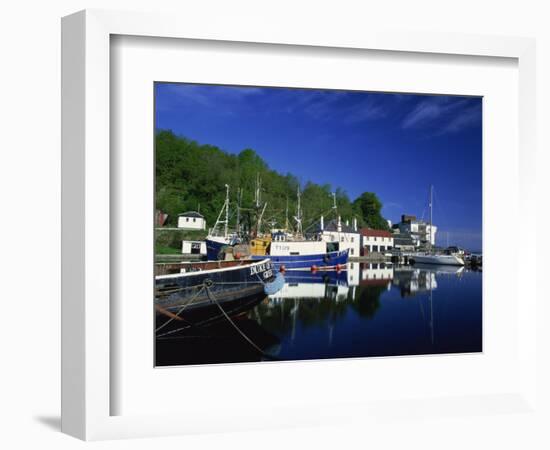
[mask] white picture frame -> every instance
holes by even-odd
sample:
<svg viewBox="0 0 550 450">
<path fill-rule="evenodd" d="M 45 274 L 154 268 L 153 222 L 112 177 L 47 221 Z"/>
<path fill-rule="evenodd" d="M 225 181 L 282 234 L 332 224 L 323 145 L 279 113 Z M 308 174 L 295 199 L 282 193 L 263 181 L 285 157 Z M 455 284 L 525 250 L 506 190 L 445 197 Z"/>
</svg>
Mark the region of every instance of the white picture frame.
<svg viewBox="0 0 550 450">
<path fill-rule="evenodd" d="M 113 332 L 109 304 L 111 295 L 110 184 L 115 176 L 110 170 L 110 109 L 111 105 L 110 78 L 110 40 L 112 35 L 291 45 L 340 49 L 364 49 L 382 51 L 511 58 L 518 61 L 519 85 L 518 121 L 519 139 L 519 210 L 525 221 L 535 222 L 533 199 L 535 163 L 535 44 L 534 39 L 430 33 L 398 33 L 381 30 L 353 31 L 332 35 L 312 27 L 307 30 L 267 28 L 252 24 L 244 28 L 221 22 L 209 27 L 206 21 L 188 22 L 168 14 L 151 14 L 88 10 L 65 17 L 62 23 L 62 147 L 62 430 L 66 433 L 87 440 L 170 435 L 195 432 L 245 429 L 263 427 L 260 422 L 239 423 L 235 421 L 189 414 L 112 415 L 111 394 L 116 387 L 111 382 L 110 368 L 113 363 L 110 336 Z M 536 410 L 536 309 L 536 291 L 528 286 L 517 318 L 520 373 L 516 391 L 489 396 L 473 395 L 462 398 L 430 398 L 402 401 L 410 415 L 432 408 L 442 415 L 494 414 L 504 408 L 520 413 Z M 305 405 L 301 409 L 279 406 L 268 426 L 279 426 L 329 422 L 336 419 L 345 420 L 353 416 L 369 417 L 394 415 L 391 404 L 379 402 L 333 405 L 330 410 L 315 415 L 316 405 Z M 534 239 L 518 249 L 518 259 L 536 261 L 536 249 Z M 529 280 L 529 268 L 519 265 L 517 274 L 518 280 Z"/>
</svg>

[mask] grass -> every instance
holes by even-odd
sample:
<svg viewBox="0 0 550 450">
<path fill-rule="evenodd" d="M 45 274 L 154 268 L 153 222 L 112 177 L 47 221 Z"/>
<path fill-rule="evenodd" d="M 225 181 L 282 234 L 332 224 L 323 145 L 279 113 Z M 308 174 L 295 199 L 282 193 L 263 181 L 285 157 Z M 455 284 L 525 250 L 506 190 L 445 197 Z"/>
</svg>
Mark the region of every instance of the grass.
<svg viewBox="0 0 550 450">
<path fill-rule="evenodd" d="M 181 253 L 181 249 L 177 249 L 175 248 L 157 244 L 155 248 L 155 253 L 158 254 L 179 254 Z"/>
</svg>

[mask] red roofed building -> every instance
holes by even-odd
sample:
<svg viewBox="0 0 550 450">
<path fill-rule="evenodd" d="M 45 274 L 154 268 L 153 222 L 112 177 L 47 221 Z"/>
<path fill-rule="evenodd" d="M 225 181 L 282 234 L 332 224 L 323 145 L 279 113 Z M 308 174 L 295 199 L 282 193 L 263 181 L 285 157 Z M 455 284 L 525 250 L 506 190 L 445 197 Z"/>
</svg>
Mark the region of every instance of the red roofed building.
<svg viewBox="0 0 550 450">
<path fill-rule="evenodd" d="M 361 246 L 363 254 L 374 253 L 384 253 L 394 248 L 394 239 L 392 233 L 388 231 L 366 228 L 360 230 L 361 238 Z"/>
</svg>

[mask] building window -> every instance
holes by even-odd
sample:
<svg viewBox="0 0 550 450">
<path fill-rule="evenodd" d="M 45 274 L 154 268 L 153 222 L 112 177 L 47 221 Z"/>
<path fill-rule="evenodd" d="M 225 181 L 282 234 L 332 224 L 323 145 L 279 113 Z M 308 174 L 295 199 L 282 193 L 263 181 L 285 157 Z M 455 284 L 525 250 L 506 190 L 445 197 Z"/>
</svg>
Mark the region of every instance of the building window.
<svg viewBox="0 0 550 450">
<path fill-rule="evenodd" d="M 193 222 L 196 222 L 196 218 L 193 218 Z"/>
<path fill-rule="evenodd" d="M 351 241 L 353 244 L 354 241 L 354 237 L 351 237 Z"/>
<path fill-rule="evenodd" d="M 351 248 L 351 252 L 350 252 L 352 256 L 354 254 L 354 250 L 355 249 Z"/>
<path fill-rule="evenodd" d="M 341 242 L 344 242 L 344 236 L 341 237 Z"/>
<path fill-rule="evenodd" d="M 189 222 L 189 218 L 186 217 L 186 222 Z"/>
</svg>

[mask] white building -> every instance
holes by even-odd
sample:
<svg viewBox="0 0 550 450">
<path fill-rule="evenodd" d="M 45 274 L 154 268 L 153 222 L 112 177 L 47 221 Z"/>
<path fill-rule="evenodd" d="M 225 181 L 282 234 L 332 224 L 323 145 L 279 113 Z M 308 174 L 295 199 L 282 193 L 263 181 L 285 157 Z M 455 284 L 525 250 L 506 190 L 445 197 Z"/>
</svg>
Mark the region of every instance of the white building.
<svg viewBox="0 0 550 450">
<path fill-rule="evenodd" d="M 389 290 L 391 289 L 391 286 L 394 275 L 394 269 L 392 264 L 380 263 L 370 263 L 366 264 L 363 264 L 361 270 L 361 277 L 360 286 L 382 286 Z"/>
<path fill-rule="evenodd" d="M 206 222 L 203 216 L 199 213 L 195 211 L 189 211 L 191 212 L 186 212 L 178 215 L 178 228 L 190 230 L 206 230 Z"/>
<path fill-rule="evenodd" d="M 435 247 L 437 228 L 434 224 L 431 225 L 422 220 L 418 220 L 416 216 L 402 215 L 402 220 L 397 226 L 401 234 L 409 234 L 414 240 L 418 242 L 418 245 L 424 245 L 429 242 Z"/>
<path fill-rule="evenodd" d="M 318 226 L 317 232 L 320 238 L 324 242 L 338 242 L 338 251 L 349 249 L 349 256 L 360 256 L 360 234 L 357 228 L 357 222 L 355 218 L 353 221 L 353 227 L 343 224 L 340 217 L 325 224 L 322 216 Z"/>
<path fill-rule="evenodd" d="M 194 241 L 182 240 L 182 254 L 187 255 L 191 255 L 204 256 L 207 254 L 206 245 L 205 241 Z"/>
<path fill-rule="evenodd" d="M 370 253 L 384 253 L 393 249 L 394 247 L 394 238 L 392 233 L 388 231 L 367 228 L 363 228 L 361 231 L 361 244 L 364 256 Z"/>
</svg>

